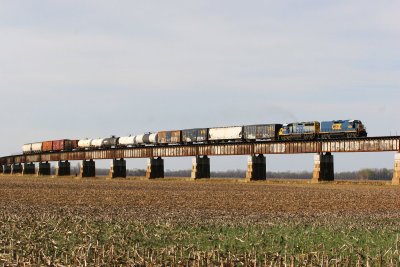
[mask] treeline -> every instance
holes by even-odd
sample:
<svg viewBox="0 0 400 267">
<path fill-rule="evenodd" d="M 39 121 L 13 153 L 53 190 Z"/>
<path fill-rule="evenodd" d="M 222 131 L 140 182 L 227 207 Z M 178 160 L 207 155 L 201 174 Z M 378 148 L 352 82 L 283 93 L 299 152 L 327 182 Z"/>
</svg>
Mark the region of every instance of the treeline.
<svg viewBox="0 0 400 267">
<path fill-rule="evenodd" d="M 363 169 L 358 171 L 348 172 L 335 172 L 335 180 L 391 180 L 393 176 L 393 170 L 384 168 L 382 169 Z M 273 179 L 310 179 L 312 176 L 312 172 L 303 171 L 297 172 L 293 172 L 288 171 L 284 172 L 267 172 L 267 177 Z M 211 178 L 242 178 L 246 176 L 246 171 L 237 169 L 238 170 L 219 171 L 215 171 L 211 172 Z M 165 177 L 191 177 L 191 170 L 165 170 Z M 133 177 L 142 177 L 146 175 L 146 170 L 142 169 L 127 169 L 127 175 Z M 96 174 L 99 176 L 105 176 L 109 175 L 109 169 L 96 169 Z M 76 167 L 71 167 L 71 175 L 79 174 L 79 168 L 75 166 Z"/>
<path fill-rule="evenodd" d="M 339 172 L 335 173 L 335 179 L 342 180 L 391 180 L 393 176 L 393 170 L 384 168 L 385 169 L 363 169 L 358 171 L 348 172 Z M 295 172 L 285 171 L 287 172 L 267 172 L 267 177 L 274 179 L 310 179 L 312 176 L 312 172 L 303 171 Z M 218 171 L 216 172 L 211 172 L 211 177 L 226 178 L 240 178 L 246 176 L 246 171 L 237 169 L 239 170 Z M 166 177 L 190 177 L 192 171 L 186 170 L 172 171 L 168 170 L 164 173 Z"/>
</svg>

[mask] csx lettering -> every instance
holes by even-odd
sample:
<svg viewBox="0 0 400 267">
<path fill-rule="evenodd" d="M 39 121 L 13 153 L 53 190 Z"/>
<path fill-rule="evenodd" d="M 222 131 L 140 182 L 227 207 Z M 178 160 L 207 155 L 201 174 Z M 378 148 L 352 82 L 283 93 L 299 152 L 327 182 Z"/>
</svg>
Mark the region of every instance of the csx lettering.
<svg viewBox="0 0 400 267">
<path fill-rule="evenodd" d="M 332 129 L 335 130 L 341 130 L 342 129 L 342 125 L 340 124 L 333 124 Z"/>
</svg>

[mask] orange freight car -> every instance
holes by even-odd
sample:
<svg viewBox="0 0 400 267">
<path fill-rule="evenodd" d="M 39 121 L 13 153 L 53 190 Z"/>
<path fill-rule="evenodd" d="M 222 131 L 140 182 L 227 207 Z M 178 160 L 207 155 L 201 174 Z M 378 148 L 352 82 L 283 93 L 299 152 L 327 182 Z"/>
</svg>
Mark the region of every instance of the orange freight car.
<svg viewBox="0 0 400 267">
<path fill-rule="evenodd" d="M 53 150 L 53 141 L 45 141 L 43 142 L 42 143 L 42 151 L 44 152 L 48 152 Z"/>
</svg>

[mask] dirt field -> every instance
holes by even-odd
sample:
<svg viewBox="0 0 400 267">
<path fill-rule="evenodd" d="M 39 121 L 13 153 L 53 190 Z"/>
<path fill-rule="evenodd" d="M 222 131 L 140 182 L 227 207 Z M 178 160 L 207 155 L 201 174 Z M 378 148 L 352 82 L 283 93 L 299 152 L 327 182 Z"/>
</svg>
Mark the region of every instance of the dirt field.
<svg viewBox="0 0 400 267">
<path fill-rule="evenodd" d="M 225 180 L 201 181 L 194 182 L 169 179 L 161 181 L 133 180 L 104 180 L 21 178 L 1 177 L 0 182 L 0 205 L 2 212 L 18 213 L 26 209 L 45 212 L 58 212 L 62 210 L 78 216 L 94 216 L 102 219 L 107 218 L 130 219 L 147 221 L 171 219 L 179 221 L 234 220 L 268 221 L 277 217 L 294 217 L 303 219 L 327 216 L 342 217 L 367 216 L 395 218 L 400 217 L 400 188 L 375 184 L 331 184 L 269 183 L 263 182 L 249 183 Z"/>
<path fill-rule="evenodd" d="M 338 263 L 350 266 L 357 261 L 365 264 L 370 257 L 373 262 L 389 263 L 399 259 L 398 253 L 400 221 L 400 188 L 381 184 L 320 184 L 260 182 L 248 183 L 231 180 L 192 181 L 173 179 L 150 181 L 137 179 L 129 180 L 101 180 L 0 177 L 0 263 L 82 265 L 84 260 L 93 265 L 136 265 L 152 263 L 158 265 L 168 260 L 169 264 L 199 264 L 211 261 L 215 264 L 235 265 L 241 263 L 248 265 L 259 262 L 280 264 L 297 262 L 306 265 L 321 264 L 335 258 Z M 248 258 L 252 253 L 256 255 L 252 261 Z M 98 252 L 90 252 L 96 246 Z M 316 257 L 313 251 L 320 251 Z M 176 255 L 179 247 L 182 251 Z M 112 250 L 114 254 L 107 256 Z"/>
</svg>

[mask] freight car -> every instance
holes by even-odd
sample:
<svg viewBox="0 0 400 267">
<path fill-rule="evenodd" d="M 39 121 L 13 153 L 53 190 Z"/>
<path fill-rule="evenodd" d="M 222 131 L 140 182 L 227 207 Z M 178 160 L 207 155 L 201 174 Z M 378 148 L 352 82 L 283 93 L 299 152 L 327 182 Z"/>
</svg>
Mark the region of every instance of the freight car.
<svg viewBox="0 0 400 267">
<path fill-rule="evenodd" d="M 265 124 L 261 125 L 252 125 L 244 126 L 243 129 L 243 136 L 244 140 L 251 141 L 275 141 L 279 139 L 279 132 L 283 125 L 281 124 Z"/>
<path fill-rule="evenodd" d="M 121 137 L 119 138 L 117 146 L 120 147 L 131 147 L 135 146 L 136 142 L 135 144 L 135 136 L 124 136 L 126 137 Z"/>
<path fill-rule="evenodd" d="M 90 147 L 98 149 L 104 148 L 108 148 L 115 147 L 117 146 L 118 138 L 117 138 L 114 136 L 113 136 L 109 138 L 103 138 L 95 139 L 91 141 Z"/>
<path fill-rule="evenodd" d="M 209 129 L 207 128 L 198 128 L 196 129 L 190 129 L 182 130 L 181 134 L 182 138 L 182 143 L 187 144 L 202 143 L 206 143 L 208 140 L 209 133 Z"/>
<path fill-rule="evenodd" d="M 61 140 L 56 140 L 52 142 L 53 151 L 70 151 L 74 150 L 78 148 L 78 141 L 80 140 L 74 140 L 65 139 Z"/>
<path fill-rule="evenodd" d="M 212 143 L 216 143 L 232 141 L 236 141 L 243 140 L 243 126 L 233 126 L 229 127 L 224 127 L 210 128 L 209 131 L 209 136 L 208 141 Z"/>
<path fill-rule="evenodd" d="M 254 125 L 238 126 L 229 127 L 209 128 L 209 137 L 207 141 L 214 143 L 238 141 L 275 141 L 279 139 L 279 132 L 282 127 L 282 124 L 262 124 L 258 125 Z"/>
<path fill-rule="evenodd" d="M 180 130 L 175 130 L 173 131 L 164 131 L 158 132 L 157 143 L 161 145 L 166 145 L 170 144 L 171 145 L 176 144 L 180 144 L 182 141 L 182 131 Z"/>
<path fill-rule="evenodd" d="M 141 146 L 153 144 L 157 144 L 158 140 L 158 134 L 156 133 L 146 133 L 144 134 L 135 136 L 135 144 Z"/>
<path fill-rule="evenodd" d="M 89 149 L 93 146 L 91 145 L 93 140 L 94 139 L 82 139 L 84 140 L 79 140 L 78 143 L 78 149 L 85 150 L 85 149 Z"/>
<path fill-rule="evenodd" d="M 27 154 L 32 153 L 32 143 L 28 143 L 30 144 L 24 144 L 22 147 L 23 154 Z"/>
</svg>

